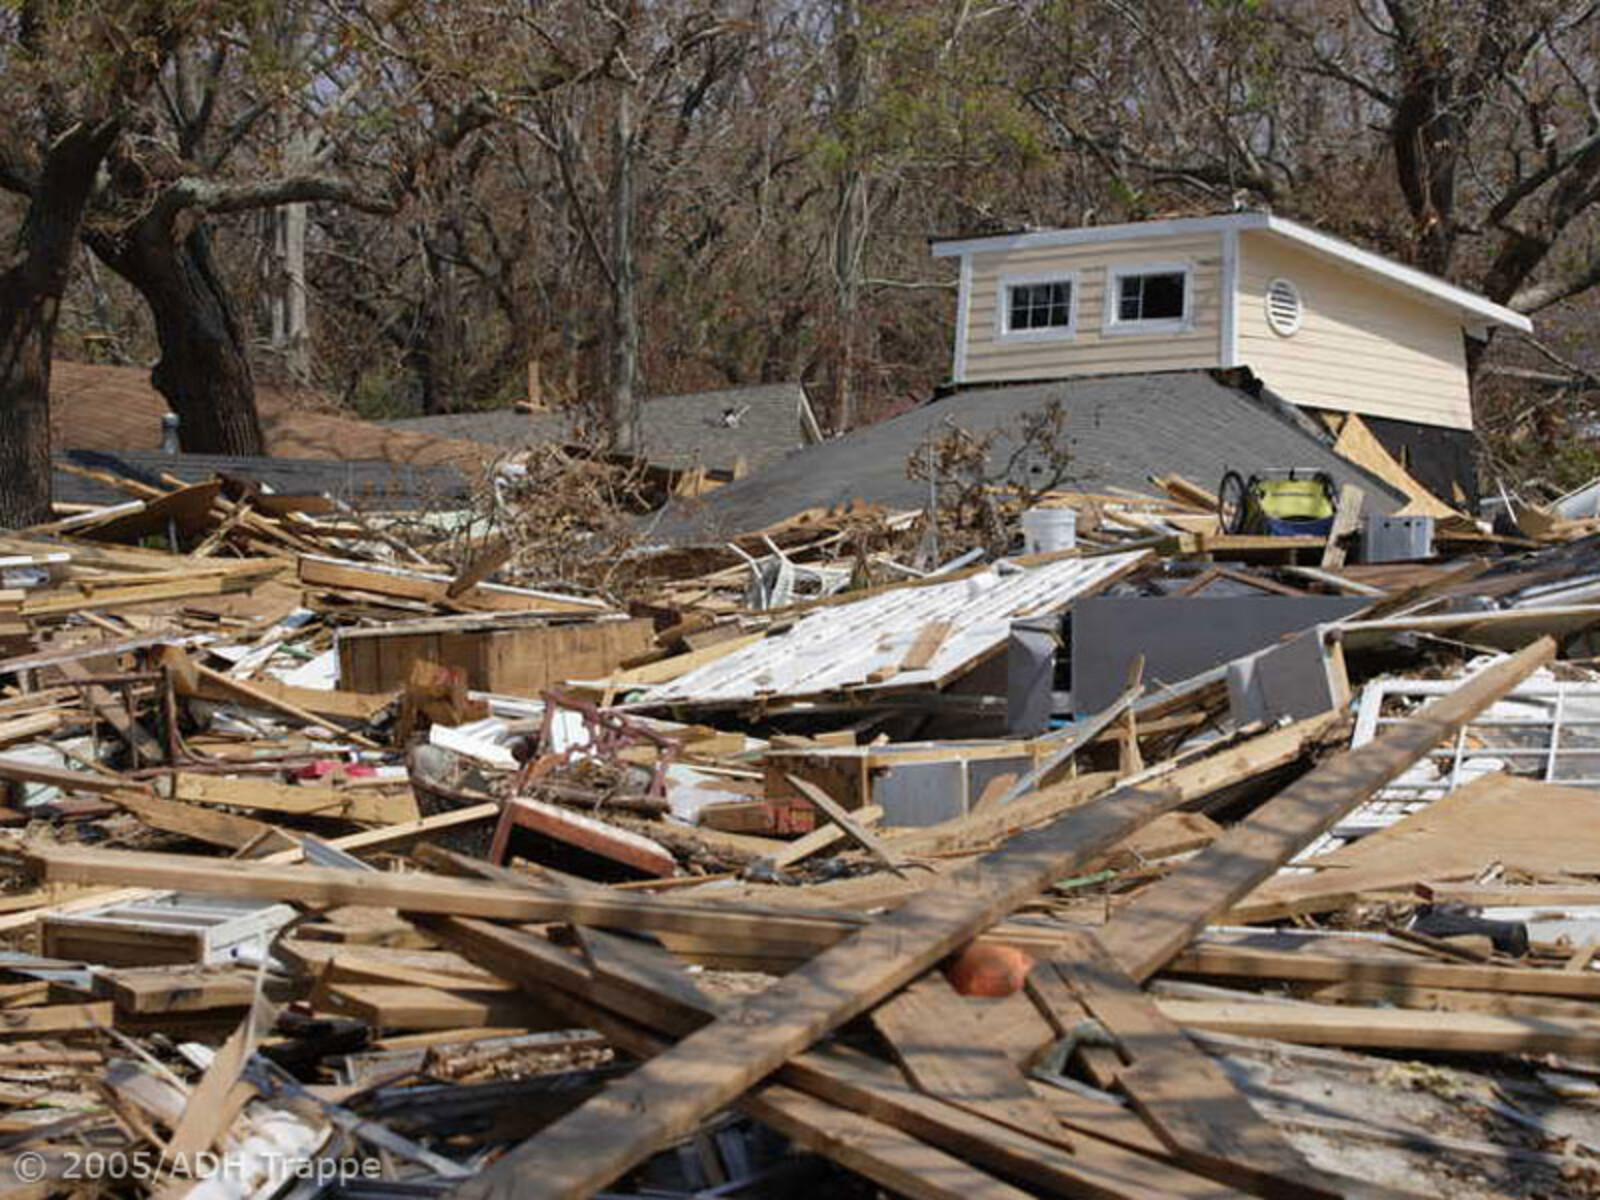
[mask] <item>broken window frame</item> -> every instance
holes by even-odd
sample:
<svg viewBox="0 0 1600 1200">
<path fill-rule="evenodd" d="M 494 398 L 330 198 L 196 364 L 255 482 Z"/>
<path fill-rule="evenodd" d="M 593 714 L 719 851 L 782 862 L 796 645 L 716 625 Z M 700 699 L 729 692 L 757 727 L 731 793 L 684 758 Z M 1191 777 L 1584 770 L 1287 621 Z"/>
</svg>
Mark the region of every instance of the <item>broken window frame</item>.
<svg viewBox="0 0 1600 1200">
<path fill-rule="evenodd" d="M 1378 830 L 1420 810 L 1484 772 L 1463 770 L 1469 762 L 1504 761 L 1512 774 L 1559 786 L 1600 790 L 1600 715 L 1575 717 L 1567 711 L 1569 702 L 1577 697 L 1594 700 L 1600 708 L 1600 683 L 1535 678 L 1523 682 L 1480 716 L 1462 726 L 1452 738 L 1431 749 L 1425 761 L 1439 769 L 1439 778 L 1426 782 L 1413 777 L 1422 764 L 1399 776 L 1297 855 L 1296 863 Z M 1459 688 L 1461 680 L 1424 680 L 1397 678 L 1372 681 L 1360 692 L 1350 744 L 1353 749 L 1371 742 L 1386 728 L 1404 722 L 1425 703 Z M 1509 716 L 1493 711 L 1508 704 L 1545 707 L 1545 713 Z M 1587 761 L 1586 774 L 1563 774 L 1560 768 Z M 1513 739 L 1518 730 L 1536 733 L 1523 744 Z M 1593 745 L 1574 745 L 1570 740 L 1580 734 Z M 1405 713 L 1393 713 L 1397 701 L 1405 704 Z"/>
<path fill-rule="evenodd" d="M 1056 271 L 1046 273 L 1002 276 L 998 281 L 998 303 L 996 307 L 996 340 L 1004 342 L 1070 340 L 1077 334 L 1080 289 L 1078 271 Z M 1018 328 L 1013 325 L 1014 307 L 1014 293 L 1019 289 L 1043 288 L 1047 286 L 1063 286 L 1067 288 L 1067 318 L 1065 323 Z M 1040 307 L 1057 307 L 1052 303 Z"/>
<path fill-rule="evenodd" d="M 1181 261 L 1113 265 L 1108 270 L 1107 285 L 1103 302 L 1104 314 L 1102 334 L 1114 336 L 1181 333 L 1192 329 L 1194 315 L 1193 264 Z M 1125 318 L 1122 314 L 1124 284 L 1131 280 L 1178 274 L 1182 279 L 1182 304 L 1179 316 L 1146 317 L 1142 315 L 1143 300 L 1141 294 L 1141 316 Z"/>
</svg>

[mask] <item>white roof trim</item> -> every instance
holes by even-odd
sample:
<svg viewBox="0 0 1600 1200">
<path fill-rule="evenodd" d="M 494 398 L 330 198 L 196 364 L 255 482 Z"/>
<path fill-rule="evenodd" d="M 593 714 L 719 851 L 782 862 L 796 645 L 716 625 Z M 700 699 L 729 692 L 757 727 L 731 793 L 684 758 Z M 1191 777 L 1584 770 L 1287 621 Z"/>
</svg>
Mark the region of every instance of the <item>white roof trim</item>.
<svg viewBox="0 0 1600 1200">
<path fill-rule="evenodd" d="M 1282 217 L 1257 211 L 1235 214 L 1033 232 L 933 243 L 932 254 L 936 257 L 953 257 L 1018 249 L 1111 242 L 1133 238 L 1155 238 L 1258 230 L 1268 232 L 1350 265 L 1362 268 L 1451 308 L 1474 326 L 1484 322 L 1531 333 L 1532 323 L 1528 317 L 1426 273 Z"/>
</svg>

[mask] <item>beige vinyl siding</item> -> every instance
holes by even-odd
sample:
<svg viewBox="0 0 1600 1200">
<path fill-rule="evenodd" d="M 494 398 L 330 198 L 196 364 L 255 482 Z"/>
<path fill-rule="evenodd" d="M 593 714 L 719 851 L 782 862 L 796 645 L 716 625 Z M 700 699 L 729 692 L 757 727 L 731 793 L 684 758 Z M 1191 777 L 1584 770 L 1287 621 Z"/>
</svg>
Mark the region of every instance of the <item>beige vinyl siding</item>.
<svg viewBox="0 0 1600 1200">
<path fill-rule="evenodd" d="M 1295 404 L 1456 428 L 1472 428 L 1471 404 L 1460 318 L 1450 311 L 1419 300 L 1377 276 L 1331 262 L 1316 253 L 1261 232 L 1246 232 L 1239 237 L 1238 358 L 1274 391 Z M 1279 276 L 1289 280 L 1299 289 L 1303 314 L 1300 330 L 1288 338 L 1273 332 L 1266 319 L 1265 296 L 1268 283 Z"/>
<path fill-rule="evenodd" d="M 1222 249 L 1220 233 L 1177 238 L 1151 238 L 973 254 L 971 260 L 966 329 L 966 355 L 963 382 L 979 382 L 1214 367 L 1220 362 Z M 1190 283 L 1191 328 L 1178 333 L 1103 335 L 1102 328 L 1107 282 L 1112 267 L 1182 263 L 1192 268 Z M 1076 335 L 1067 340 L 996 341 L 999 280 L 1004 276 L 1042 277 L 1076 272 Z"/>
</svg>

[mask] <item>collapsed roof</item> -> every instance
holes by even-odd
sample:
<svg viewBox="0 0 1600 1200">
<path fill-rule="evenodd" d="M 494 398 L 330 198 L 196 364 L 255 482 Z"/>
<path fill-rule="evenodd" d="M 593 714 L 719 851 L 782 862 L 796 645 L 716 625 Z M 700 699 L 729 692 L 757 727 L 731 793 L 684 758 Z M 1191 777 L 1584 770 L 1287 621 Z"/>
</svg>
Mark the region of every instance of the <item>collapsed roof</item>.
<svg viewBox="0 0 1600 1200">
<path fill-rule="evenodd" d="M 799 452 L 697 500 L 677 502 L 655 533 L 667 541 L 715 540 L 768 525 L 808 509 L 841 506 L 853 501 L 912 509 L 926 503 L 927 484 L 908 477 L 907 459 L 945 424 L 976 434 L 1001 431 L 990 453 L 997 468 L 1017 445 L 1011 434 L 1022 417 L 1059 403 L 1073 458 L 1061 486 L 1093 491 L 1120 488 L 1148 491 L 1151 472 L 1170 472 L 1211 488 L 1229 468 L 1245 474 L 1269 468 L 1305 468 L 1328 472 L 1338 484 L 1355 483 L 1366 493 L 1369 512 L 1390 513 L 1405 501 L 1391 487 L 1334 453 L 1329 442 L 1289 415 L 1287 406 L 1227 384 L 1204 370 L 1079 378 L 1045 383 L 967 387 L 896 417 Z"/>
<path fill-rule="evenodd" d="M 804 387 L 795 382 L 649 398 L 641 406 L 641 447 L 643 456 L 654 464 L 676 468 L 732 469 L 740 464 L 753 471 L 821 439 Z M 583 441 L 582 414 L 573 411 L 502 409 L 401 419 L 383 423 L 389 429 L 512 448 L 540 442 Z"/>
</svg>

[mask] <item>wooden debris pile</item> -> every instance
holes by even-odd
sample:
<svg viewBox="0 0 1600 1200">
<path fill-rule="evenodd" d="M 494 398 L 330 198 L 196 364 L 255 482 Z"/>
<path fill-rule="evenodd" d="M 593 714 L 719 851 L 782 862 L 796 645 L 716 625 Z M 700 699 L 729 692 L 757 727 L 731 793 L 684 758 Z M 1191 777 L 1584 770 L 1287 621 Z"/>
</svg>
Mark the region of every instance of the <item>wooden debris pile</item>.
<svg viewBox="0 0 1600 1200">
<path fill-rule="evenodd" d="M 127 1163 L 118 1185 L 138 1194 L 264 1194 L 309 1176 L 340 1194 L 1027 1197 L 1579 1196 L 1599 1193 L 1600 679 L 1592 670 L 1591 542 L 1458 561 L 1348 563 L 1342 538 L 1227 540 L 1199 487 L 1165 477 L 1161 497 L 1034 495 L 1075 507 L 1080 547 L 1000 561 L 925 558 L 919 514 L 811 514 L 736 546 L 644 554 L 618 604 L 519 575 L 504 545 L 444 555 L 445 535 L 212 484 L 173 484 L 129 510 L 5 538 L 5 655 L 0 661 L 1 1055 L 7 1133 L 0 1166 L 39 1195 L 71 1191 L 87 1161 Z"/>
</svg>

